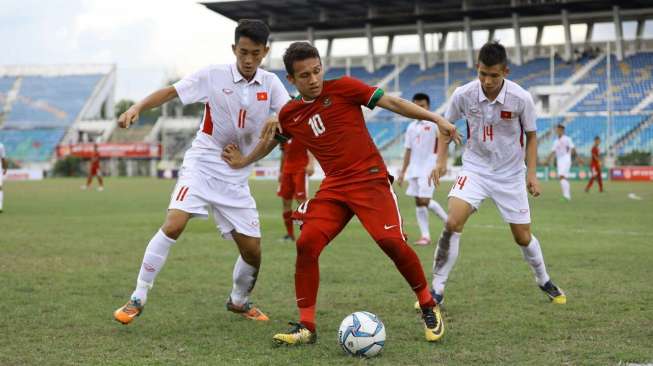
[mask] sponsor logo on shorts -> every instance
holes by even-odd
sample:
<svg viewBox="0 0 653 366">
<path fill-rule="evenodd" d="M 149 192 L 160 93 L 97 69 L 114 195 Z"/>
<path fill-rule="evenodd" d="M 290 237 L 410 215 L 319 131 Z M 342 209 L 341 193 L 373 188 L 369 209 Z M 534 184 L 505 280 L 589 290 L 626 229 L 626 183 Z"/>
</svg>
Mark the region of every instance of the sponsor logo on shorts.
<svg viewBox="0 0 653 366">
<path fill-rule="evenodd" d="M 258 227 L 259 225 L 259 221 L 257 220 L 252 220 L 254 221 L 250 222 L 250 226 L 254 227 Z"/>
<path fill-rule="evenodd" d="M 155 272 L 156 270 L 156 268 L 148 263 L 143 263 L 143 268 L 148 272 Z"/>
<path fill-rule="evenodd" d="M 386 225 L 388 224 L 384 225 L 384 229 L 387 230 L 391 229 L 398 226 L 399 225 Z"/>
<path fill-rule="evenodd" d="M 529 211 L 529 209 L 520 209 L 519 212 L 523 214 L 528 213 Z"/>
</svg>

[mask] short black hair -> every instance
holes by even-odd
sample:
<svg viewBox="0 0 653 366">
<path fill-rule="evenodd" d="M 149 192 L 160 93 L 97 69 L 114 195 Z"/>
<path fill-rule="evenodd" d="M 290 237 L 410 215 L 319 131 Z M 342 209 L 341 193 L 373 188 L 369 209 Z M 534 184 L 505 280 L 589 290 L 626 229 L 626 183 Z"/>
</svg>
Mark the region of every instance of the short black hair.
<svg viewBox="0 0 653 366">
<path fill-rule="evenodd" d="M 556 127 L 561 129 L 564 130 L 565 130 L 565 126 L 562 124 L 557 124 Z"/>
<path fill-rule="evenodd" d="M 507 65 L 507 54 L 504 46 L 499 43 L 495 41 L 493 42 L 488 42 L 480 49 L 478 57 L 478 62 L 483 64 L 486 66 L 491 67 L 498 64 Z"/>
<path fill-rule="evenodd" d="M 425 100 L 428 106 L 429 105 L 430 107 L 430 99 L 428 95 L 420 92 L 421 93 L 418 93 L 414 94 L 413 99 L 412 97 L 413 102 L 420 100 Z"/>
<path fill-rule="evenodd" d="M 237 43 L 241 37 L 246 37 L 252 40 L 254 43 L 259 44 L 267 45 L 270 33 L 270 29 L 263 21 L 256 19 L 242 19 L 238 21 L 238 24 L 235 30 L 235 43 Z"/>
<path fill-rule="evenodd" d="M 596 140 L 600 140 L 600 136 L 595 136 L 594 140 L 595 139 Z"/>
<path fill-rule="evenodd" d="M 316 58 L 321 59 L 319 53 L 316 47 L 307 42 L 299 41 L 301 42 L 293 42 L 286 50 L 283 56 L 283 60 L 286 71 L 289 75 L 294 75 L 293 63 L 296 61 L 300 61 L 312 58 Z"/>
</svg>

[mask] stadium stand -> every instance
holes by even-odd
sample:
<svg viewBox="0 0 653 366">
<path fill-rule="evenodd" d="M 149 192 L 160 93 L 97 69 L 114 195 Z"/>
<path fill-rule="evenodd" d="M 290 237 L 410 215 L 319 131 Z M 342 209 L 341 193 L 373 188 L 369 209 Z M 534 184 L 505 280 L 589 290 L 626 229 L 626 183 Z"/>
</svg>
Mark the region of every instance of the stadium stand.
<svg viewBox="0 0 653 366">
<path fill-rule="evenodd" d="M 21 66 L 0 68 L 0 140 L 6 145 L 8 157 L 21 165 L 38 164 L 48 164 L 52 159 L 56 146 L 68 135 L 77 137 L 77 130 L 73 127 L 83 119 L 97 119 L 102 113 L 111 115 L 113 111 L 113 94 L 115 74 L 115 67 L 108 65 L 73 65 L 69 66 Z"/>
<path fill-rule="evenodd" d="M 3 128 L 10 129 L 51 128 L 49 127 L 62 128 L 68 127 L 77 117 L 103 75 L 67 75 L 65 76 L 31 76 L 23 77 L 18 95 L 6 120 Z"/>
<path fill-rule="evenodd" d="M 622 62 L 618 62 L 615 56 L 611 56 L 611 73 L 613 92 L 613 103 L 615 111 L 630 111 L 653 90 L 653 52 L 642 52 L 626 57 Z M 606 74 L 607 70 L 607 58 L 597 65 L 583 78 L 578 82 L 579 84 L 594 83 L 598 84 L 597 88 L 572 109 L 575 112 L 589 112 L 602 111 L 606 110 L 607 88 Z"/>
<path fill-rule="evenodd" d="M 0 140 L 4 144 L 6 151 L 8 157 L 18 162 L 41 162 L 49 160 L 55 148 L 65 133 L 65 128 L 55 128 L 53 129 L 39 129 L 17 130 L 0 130 Z"/>
</svg>

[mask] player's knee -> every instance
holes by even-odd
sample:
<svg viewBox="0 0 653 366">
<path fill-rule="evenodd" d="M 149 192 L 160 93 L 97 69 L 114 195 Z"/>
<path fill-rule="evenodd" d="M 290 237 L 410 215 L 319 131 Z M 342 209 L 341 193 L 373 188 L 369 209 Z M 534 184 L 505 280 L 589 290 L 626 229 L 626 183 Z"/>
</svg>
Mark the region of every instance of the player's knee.
<svg viewBox="0 0 653 366">
<path fill-rule="evenodd" d="M 463 228 L 463 221 L 457 218 L 452 215 L 449 215 L 446 222 L 445 223 L 445 230 L 449 232 L 462 232 Z"/>
<path fill-rule="evenodd" d="M 161 228 L 164 234 L 168 237 L 175 240 L 179 238 L 183 231 L 186 223 L 182 221 L 178 220 L 170 220 L 168 219 Z"/>
<path fill-rule="evenodd" d="M 515 233 L 513 235 L 514 239 L 516 243 L 520 246 L 527 246 L 530 244 L 531 240 L 531 235 L 529 231 L 523 231 L 525 232 Z"/>
<path fill-rule="evenodd" d="M 382 249 L 385 254 L 391 258 L 396 258 L 404 256 L 404 251 L 409 248 L 403 240 L 395 238 L 388 238 L 382 239 L 377 241 L 377 245 Z"/>
<path fill-rule="evenodd" d="M 261 256 L 261 252 L 260 245 L 252 247 L 251 247 L 241 251 L 241 255 L 244 261 L 249 264 L 254 266 L 257 267 L 260 262 Z"/>
<path fill-rule="evenodd" d="M 312 230 L 302 230 L 300 236 L 296 242 L 297 257 L 306 260 L 317 261 L 322 250 L 326 244 L 326 239 L 322 233 Z"/>
</svg>

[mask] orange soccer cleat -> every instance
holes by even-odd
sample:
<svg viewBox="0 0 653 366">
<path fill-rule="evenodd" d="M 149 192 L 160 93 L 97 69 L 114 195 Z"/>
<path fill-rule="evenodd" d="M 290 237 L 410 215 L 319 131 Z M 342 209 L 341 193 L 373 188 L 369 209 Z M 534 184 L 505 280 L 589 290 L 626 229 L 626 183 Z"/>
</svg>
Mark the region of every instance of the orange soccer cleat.
<svg viewBox="0 0 653 366">
<path fill-rule="evenodd" d="M 235 305 L 232 301 L 230 296 L 226 304 L 227 310 L 240 315 L 246 318 L 251 320 L 264 321 L 268 321 L 269 317 L 266 315 L 250 302 L 248 302 L 242 305 Z"/>
</svg>

